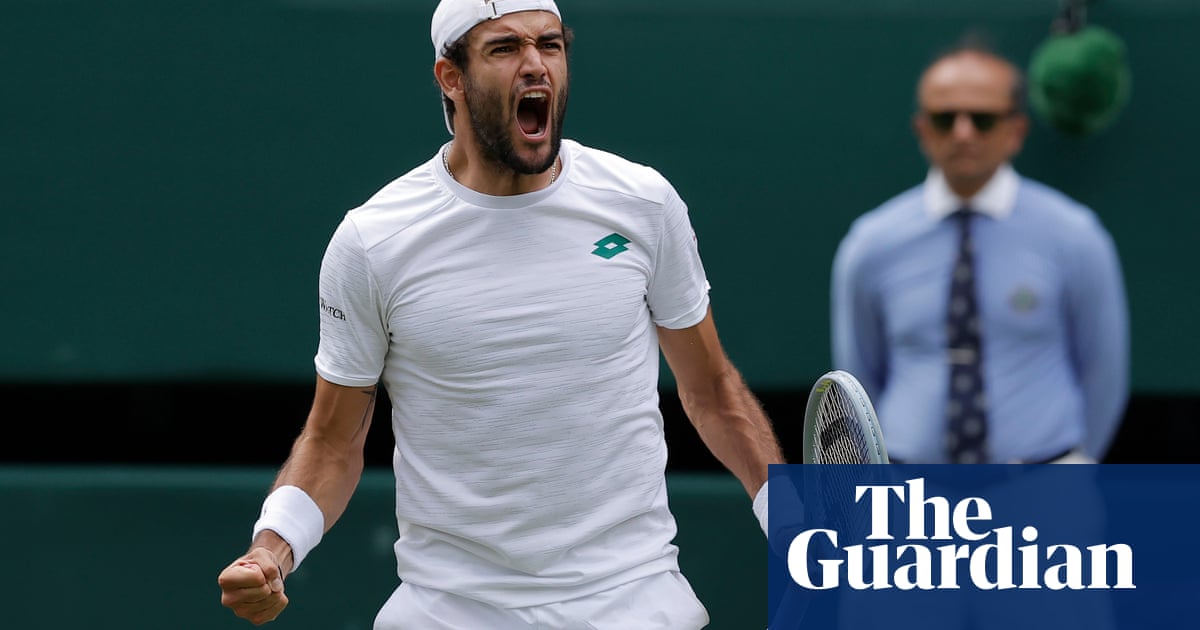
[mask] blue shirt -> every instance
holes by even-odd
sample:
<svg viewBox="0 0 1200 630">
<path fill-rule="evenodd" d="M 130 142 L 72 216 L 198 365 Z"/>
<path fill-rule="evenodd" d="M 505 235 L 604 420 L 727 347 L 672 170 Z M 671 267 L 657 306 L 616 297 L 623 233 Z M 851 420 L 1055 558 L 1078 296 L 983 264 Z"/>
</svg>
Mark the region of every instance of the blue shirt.
<svg viewBox="0 0 1200 630">
<path fill-rule="evenodd" d="M 1112 238 L 1089 208 L 1042 184 L 1019 176 L 1006 164 L 974 198 L 964 201 L 953 196 L 939 170 L 931 170 L 925 183 L 904 192 L 858 218 L 840 244 L 833 264 L 831 313 L 834 366 L 856 375 L 874 400 L 889 454 L 906 462 L 946 463 L 945 447 L 947 382 L 949 373 L 945 335 L 946 305 L 957 244 L 956 226 L 947 216 L 965 204 L 971 211 L 982 334 L 983 371 L 988 408 L 988 448 L 992 462 L 1037 461 L 1074 447 L 1101 461 L 1117 429 L 1128 398 L 1129 333 L 1128 312 L 1120 264 Z"/>
</svg>

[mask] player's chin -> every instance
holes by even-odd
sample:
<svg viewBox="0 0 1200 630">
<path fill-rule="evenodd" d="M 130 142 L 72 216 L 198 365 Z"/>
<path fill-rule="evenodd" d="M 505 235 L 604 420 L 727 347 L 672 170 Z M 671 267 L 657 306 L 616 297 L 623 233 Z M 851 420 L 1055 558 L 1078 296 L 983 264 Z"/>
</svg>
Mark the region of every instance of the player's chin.
<svg viewBox="0 0 1200 630">
<path fill-rule="evenodd" d="M 529 138 L 519 134 L 518 140 L 514 145 L 518 157 L 530 171 L 542 172 L 549 168 L 554 151 L 554 146 L 549 133 L 541 137 Z"/>
</svg>

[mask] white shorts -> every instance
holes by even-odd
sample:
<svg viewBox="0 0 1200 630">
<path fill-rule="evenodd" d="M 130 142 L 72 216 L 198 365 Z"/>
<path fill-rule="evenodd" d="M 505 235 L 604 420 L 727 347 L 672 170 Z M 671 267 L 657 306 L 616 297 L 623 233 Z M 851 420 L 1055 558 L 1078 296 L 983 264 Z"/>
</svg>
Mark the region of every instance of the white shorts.
<svg viewBox="0 0 1200 630">
<path fill-rule="evenodd" d="M 709 615 L 681 573 L 671 571 L 650 576 L 592 595 L 566 601 L 522 608 L 499 608 L 468 598 L 404 583 L 396 589 L 377 615 L 374 630 L 653 630 L 699 630 L 709 623 Z"/>
</svg>

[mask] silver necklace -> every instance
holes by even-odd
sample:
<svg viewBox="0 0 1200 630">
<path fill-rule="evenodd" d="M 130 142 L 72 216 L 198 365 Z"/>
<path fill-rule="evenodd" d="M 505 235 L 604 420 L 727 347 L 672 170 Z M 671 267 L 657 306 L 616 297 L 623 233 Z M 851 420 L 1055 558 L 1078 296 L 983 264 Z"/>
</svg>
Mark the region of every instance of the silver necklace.
<svg viewBox="0 0 1200 630">
<path fill-rule="evenodd" d="M 457 182 L 457 179 L 450 167 L 448 160 L 448 156 L 449 146 L 441 153 L 443 164 L 448 174 Z M 558 159 L 556 158 L 550 169 L 551 178 L 550 183 L 552 184 L 556 181 L 558 173 L 557 167 Z"/>
</svg>

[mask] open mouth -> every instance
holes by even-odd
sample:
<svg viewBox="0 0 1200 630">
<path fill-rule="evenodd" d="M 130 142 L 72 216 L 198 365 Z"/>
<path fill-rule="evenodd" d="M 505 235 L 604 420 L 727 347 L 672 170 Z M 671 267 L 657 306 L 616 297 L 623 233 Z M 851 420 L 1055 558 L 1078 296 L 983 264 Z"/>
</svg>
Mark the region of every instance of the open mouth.
<svg viewBox="0 0 1200 630">
<path fill-rule="evenodd" d="M 519 101 L 516 114 L 518 125 L 525 136 L 531 139 L 536 139 L 545 135 L 548 126 L 549 114 L 549 93 L 544 91 L 537 90 L 526 93 Z"/>
</svg>

